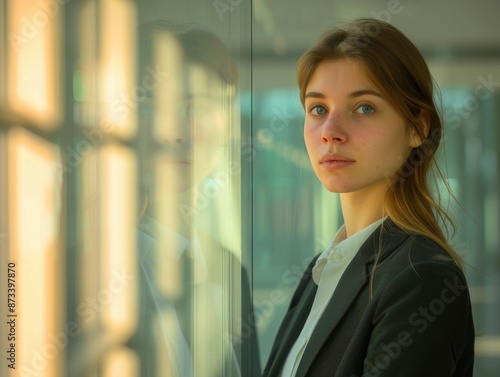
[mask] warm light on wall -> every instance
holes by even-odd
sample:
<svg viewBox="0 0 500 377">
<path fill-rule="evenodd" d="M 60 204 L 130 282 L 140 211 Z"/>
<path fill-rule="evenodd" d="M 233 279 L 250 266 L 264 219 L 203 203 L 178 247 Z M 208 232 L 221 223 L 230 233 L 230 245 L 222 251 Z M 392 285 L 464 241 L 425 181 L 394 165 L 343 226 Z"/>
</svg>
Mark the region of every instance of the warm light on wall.
<svg viewBox="0 0 500 377">
<path fill-rule="evenodd" d="M 8 38 L 7 49 L 8 70 L 7 77 L 7 104 L 12 111 L 20 114 L 37 126 L 47 129 L 52 129 L 59 125 L 62 119 L 61 70 L 62 43 L 61 38 L 61 25 L 64 12 L 62 2 L 55 1 L 43 2 L 36 0 L 7 1 L 7 34 Z"/>
<path fill-rule="evenodd" d="M 65 283 L 62 279 L 65 260 L 61 251 L 59 229 L 60 213 L 61 183 L 55 168 L 59 161 L 57 147 L 21 129 L 14 128 L 8 134 L 8 183 L 10 238 L 9 261 L 15 263 L 16 275 L 16 289 L 17 353 L 18 371 L 42 377 L 51 377 L 60 376 L 61 362 L 64 358 L 68 336 L 64 331 L 64 289 Z"/>
</svg>

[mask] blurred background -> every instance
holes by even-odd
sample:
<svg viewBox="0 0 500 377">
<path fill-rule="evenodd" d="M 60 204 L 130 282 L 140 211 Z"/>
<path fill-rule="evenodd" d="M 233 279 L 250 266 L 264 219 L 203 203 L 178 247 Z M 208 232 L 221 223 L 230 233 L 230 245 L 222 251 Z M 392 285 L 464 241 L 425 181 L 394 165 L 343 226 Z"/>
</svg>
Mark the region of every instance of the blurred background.
<svg viewBox="0 0 500 377">
<path fill-rule="evenodd" d="M 440 156 L 446 177 L 461 205 L 451 201 L 448 206 L 459 227 L 450 242 L 465 259 L 477 331 L 475 377 L 496 376 L 500 370 L 500 211 L 498 155 L 500 148 L 500 3 L 495 0 L 381 0 L 367 1 L 323 0 L 0 0 L 0 277 L 0 353 L 14 359 L 0 362 L 0 377 L 13 376 L 255 376 L 266 361 L 278 327 L 302 273 L 313 256 L 323 251 L 342 222 L 337 196 L 324 190 L 312 172 L 302 139 L 303 113 L 296 88 L 295 69 L 297 58 L 327 29 L 358 17 L 376 17 L 401 29 L 422 51 L 440 88 L 445 137 Z M 173 363 L 170 356 L 172 350 L 178 355 Z M 15 318 L 15 327 L 6 322 Z"/>
</svg>

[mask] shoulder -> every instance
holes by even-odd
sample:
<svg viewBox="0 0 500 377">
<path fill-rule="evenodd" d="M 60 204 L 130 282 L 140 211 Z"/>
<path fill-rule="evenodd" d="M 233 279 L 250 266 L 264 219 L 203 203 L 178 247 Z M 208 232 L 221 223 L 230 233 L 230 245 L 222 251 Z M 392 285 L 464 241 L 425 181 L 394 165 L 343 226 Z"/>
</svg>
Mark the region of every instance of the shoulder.
<svg viewBox="0 0 500 377">
<path fill-rule="evenodd" d="M 392 251 L 373 271 L 373 294 L 369 303 L 370 323 L 372 330 L 367 359 L 375 363 L 381 355 L 387 355 L 388 345 L 397 345 L 400 356 L 393 358 L 384 376 L 408 367 L 409 375 L 449 375 L 450 370 L 460 369 L 467 370 L 471 368 L 474 352 L 474 328 L 469 291 L 464 274 L 444 249 L 431 240 L 422 236 L 410 235 L 398 249 Z"/>
<path fill-rule="evenodd" d="M 424 274 L 427 270 L 431 270 L 436 273 L 440 272 L 445 275 L 463 275 L 462 271 L 446 250 L 434 241 L 425 236 L 412 234 L 407 236 L 405 241 L 397 249 L 388 251 L 390 252 L 385 254 L 383 259 L 378 261 L 374 266 L 376 271 L 380 270 L 382 274 L 387 273 L 394 277 L 400 272 L 407 270 L 416 275 Z M 385 245 L 381 245 L 382 249 Z"/>
<path fill-rule="evenodd" d="M 426 237 L 419 235 L 411 235 L 405 243 L 379 264 L 374 266 L 374 287 L 382 303 L 388 301 L 397 300 L 403 295 L 407 297 L 413 296 L 416 301 L 430 302 L 436 299 L 446 300 L 453 296 L 461 301 L 465 308 L 470 303 L 467 281 L 462 271 L 447 252 L 440 245 Z"/>
</svg>

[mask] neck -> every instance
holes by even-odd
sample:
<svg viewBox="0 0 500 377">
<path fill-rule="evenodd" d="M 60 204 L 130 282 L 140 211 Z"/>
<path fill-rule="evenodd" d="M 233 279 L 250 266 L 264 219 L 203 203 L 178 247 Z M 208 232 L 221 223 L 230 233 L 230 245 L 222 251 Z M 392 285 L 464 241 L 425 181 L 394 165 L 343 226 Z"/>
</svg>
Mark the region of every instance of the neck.
<svg viewBox="0 0 500 377">
<path fill-rule="evenodd" d="M 388 185 L 384 182 L 379 182 L 374 185 L 358 191 L 340 194 L 341 205 L 344 221 L 346 237 L 353 235 L 367 226 L 387 215 L 385 214 L 384 201 Z"/>
</svg>

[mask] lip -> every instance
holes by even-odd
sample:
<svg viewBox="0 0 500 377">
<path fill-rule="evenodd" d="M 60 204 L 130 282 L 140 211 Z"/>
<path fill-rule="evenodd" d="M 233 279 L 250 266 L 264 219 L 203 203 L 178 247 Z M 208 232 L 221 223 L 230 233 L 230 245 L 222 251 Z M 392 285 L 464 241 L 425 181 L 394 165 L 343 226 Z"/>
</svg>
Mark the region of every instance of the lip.
<svg viewBox="0 0 500 377">
<path fill-rule="evenodd" d="M 340 154 L 334 153 L 328 153 L 323 156 L 319 161 L 320 165 L 325 168 L 329 170 L 336 170 L 352 165 L 356 161 Z"/>
</svg>

